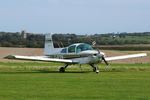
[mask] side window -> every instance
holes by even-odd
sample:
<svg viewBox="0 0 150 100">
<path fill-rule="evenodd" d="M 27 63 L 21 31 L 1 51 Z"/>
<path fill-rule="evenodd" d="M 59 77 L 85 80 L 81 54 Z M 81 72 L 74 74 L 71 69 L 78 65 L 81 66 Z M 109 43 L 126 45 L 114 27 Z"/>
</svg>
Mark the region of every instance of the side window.
<svg viewBox="0 0 150 100">
<path fill-rule="evenodd" d="M 72 47 L 71 45 L 68 49 L 68 53 L 75 53 L 75 48 L 76 46 L 74 44 Z"/>
<path fill-rule="evenodd" d="M 81 44 L 79 47 L 78 45 L 76 52 L 79 53 L 83 50 L 82 49 Z"/>
<path fill-rule="evenodd" d="M 62 49 L 61 53 L 67 53 L 67 49 L 65 48 L 63 49 Z"/>
</svg>

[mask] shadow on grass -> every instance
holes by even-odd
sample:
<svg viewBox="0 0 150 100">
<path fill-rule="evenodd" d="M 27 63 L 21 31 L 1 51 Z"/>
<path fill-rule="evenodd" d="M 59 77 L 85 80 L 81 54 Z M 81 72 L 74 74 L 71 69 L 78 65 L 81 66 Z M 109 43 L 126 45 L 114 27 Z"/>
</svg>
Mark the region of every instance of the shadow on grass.
<svg viewBox="0 0 150 100">
<path fill-rule="evenodd" d="M 61 73 L 63 72 L 55 71 L 42 70 L 39 70 L 35 71 L 9 71 L 11 72 L 7 71 L 0 72 L 0 74 L 31 74 L 44 73 L 42 74 L 47 73 L 58 73 L 62 74 L 67 73 L 89 73 L 91 71 L 68 71 Z"/>
<path fill-rule="evenodd" d="M 42 70 L 38 70 L 39 72 L 44 73 L 89 73 L 91 71 L 66 71 L 64 72 L 54 71 Z"/>
</svg>

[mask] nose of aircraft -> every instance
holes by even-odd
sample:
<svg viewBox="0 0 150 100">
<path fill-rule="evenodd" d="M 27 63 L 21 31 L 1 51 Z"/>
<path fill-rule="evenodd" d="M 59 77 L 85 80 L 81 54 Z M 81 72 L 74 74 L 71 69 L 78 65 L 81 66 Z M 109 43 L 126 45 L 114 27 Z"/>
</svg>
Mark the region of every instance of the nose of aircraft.
<svg viewBox="0 0 150 100">
<path fill-rule="evenodd" d="M 88 51 L 83 51 L 82 54 L 89 54 L 94 56 L 92 57 L 98 57 L 99 61 L 100 59 L 104 61 L 107 66 L 108 64 L 108 63 L 105 59 L 105 53 L 98 50 L 97 51 L 95 50 L 86 50 Z"/>
<path fill-rule="evenodd" d="M 104 52 L 100 52 L 101 55 L 105 57 L 105 53 Z"/>
<path fill-rule="evenodd" d="M 103 52 L 98 51 L 94 54 L 100 58 L 105 57 L 105 53 Z"/>
<path fill-rule="evenodd" d="M 82 54 L 90 54 L 100 57 L 105 57 L 105 53 L 103 52 L 102 52 L 95 50 L 86 50 L 88 51 L 83 51 Z"/>
<path fill-rule="evenodd" d="M 97 56 L 103 60 L 107 66 L 109 65 L 107 61 L 105 59 L 105 53 L 103 52 L 98 51 L 98 55 Z"/>
</svg>

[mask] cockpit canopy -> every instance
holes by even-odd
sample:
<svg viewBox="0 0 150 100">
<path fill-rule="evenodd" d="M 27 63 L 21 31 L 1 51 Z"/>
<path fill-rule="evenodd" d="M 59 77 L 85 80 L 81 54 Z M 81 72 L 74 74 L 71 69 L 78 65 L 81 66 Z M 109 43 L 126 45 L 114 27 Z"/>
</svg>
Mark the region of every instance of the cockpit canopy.
<svg viewBox="0 0 150 100">
<path fill-rule="evenodd" d="M 80 43 L 78 44 L 74 44 L 66 48 L 62 49 L 61 53 L 79 53 L 83 51 L 89 50 L 93 50 L 93 48 L 89 45 L 84 43 Z"/>
</svg>

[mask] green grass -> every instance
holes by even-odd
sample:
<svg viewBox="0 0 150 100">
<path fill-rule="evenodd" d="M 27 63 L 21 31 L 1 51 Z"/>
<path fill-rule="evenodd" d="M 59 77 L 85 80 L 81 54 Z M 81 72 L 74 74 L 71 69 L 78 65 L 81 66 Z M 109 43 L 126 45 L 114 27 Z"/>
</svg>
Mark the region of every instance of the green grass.
<svg viewBox="0 0 150 100">
<path fill-rule="evenodd" d="M 56 66 L 60 66 L 63 64 L 47 63 L 0 63 L 0 100 L 150 100 L 150 94 L 149 96 L 150 90 L 150 70 L 130 70 L 136 68 L 138 69 L 143 68 L 149 69 L 150 64 L 113 64 L 112 63 L 111 68 L 106 68 L 102 65 L 100 74 L 93 73 L 91 69 L 86 65 L 84 66 L 82 70 L 81 70 L 77 67 L 78 68 L 73 67 L 69 68 L 68 69 L 66 73 L 60 73 L 57 71 L 58 67 Z M 121 70 L 116 71 L 120 68 L 129 69 L 125 71 Z M 51 69 L 51 66 L 55 66 L 53 67 Z M 33 67 L 37 67 L 35 68 L 33 70 Z M 116 70 L 115 70 L 112 68 L 116 68 Z M 20 68 L 22 67 L 23 69 Z"/>
<path fill-rule="evenodd" d="M 8 63 L 10 62 L 6 63 L 8 62 L 4 63 L 6 62 L 0 62 L 0 65 L 9 66 L 30 66 L 28 67 L 33 66 L 49 66 L 56 65 L 54 66 L 63 65 L 59 63 L 38 63 L 40 62 L 30 63 L 31 62 L 27 63 L 29 62 L 25 63 L 17 63 L 13 62 L 15 63 L 12 62 Z"/>
<path fill-rule="evenodd" d="M 130 40 L 143 41 L 149 41 L 150 43 L 150 37 L 148 36 L 145 36 L 141 37 L 132 37 L 120 38 L 116 38 L 119 40 L 126 41 L 124 40 L 132 41 Z"/>
</svg>

